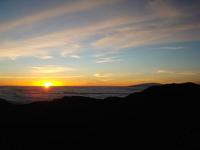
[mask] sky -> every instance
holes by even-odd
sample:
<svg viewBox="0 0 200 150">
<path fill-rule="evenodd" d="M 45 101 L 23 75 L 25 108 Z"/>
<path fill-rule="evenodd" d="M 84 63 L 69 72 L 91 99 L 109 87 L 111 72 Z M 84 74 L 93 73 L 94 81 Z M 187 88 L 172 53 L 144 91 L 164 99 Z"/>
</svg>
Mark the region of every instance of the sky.
<svg viewBox="0 0 200 150">
<path fill-rule="evenodd" d="M 130 85 L 151 82 L 167 83 L 178 82 L 196 82 L 200 83 L 200 17 L 200 0 L 94 0 L 47 0 L 43 1 L 39 0 L 0 0 L 0 85 L 40 85 L 45 82 L 50 82 L 56 85 L 74 86 L 121 85 Z"/>
</svg>

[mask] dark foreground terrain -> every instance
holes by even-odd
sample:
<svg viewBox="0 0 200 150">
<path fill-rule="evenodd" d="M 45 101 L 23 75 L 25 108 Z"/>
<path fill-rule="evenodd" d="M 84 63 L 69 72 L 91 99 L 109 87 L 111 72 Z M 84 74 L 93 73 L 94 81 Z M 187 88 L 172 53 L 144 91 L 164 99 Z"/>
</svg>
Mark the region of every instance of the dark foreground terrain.
<svg viewBox="0 0 200 150">
<path fill-rule="evenodd" d="M 174 84 L 155 86 L 149 88 L 141 92 L 129 95 L 125 98 L 121 98 L 113 97 L 102 100 L 83 97 L 66 97 L 49 102 L 39 102 L 23 105 L 19 105 L 11 104 L 4 100 L 0 100 L 0 147 L 4 147 L 4 149 L 47 149 L 51 148 L 58 149 L 67 149 L 88 147 L 94 149 L 101 148 L 116 148 L 125 149 L 129 148 L 142 149 L 154 149 L 159 148 L 160 150 L 165 149 L 200 149 L 200 85 L 188 83 L 182 84 Z"/>
</svg>

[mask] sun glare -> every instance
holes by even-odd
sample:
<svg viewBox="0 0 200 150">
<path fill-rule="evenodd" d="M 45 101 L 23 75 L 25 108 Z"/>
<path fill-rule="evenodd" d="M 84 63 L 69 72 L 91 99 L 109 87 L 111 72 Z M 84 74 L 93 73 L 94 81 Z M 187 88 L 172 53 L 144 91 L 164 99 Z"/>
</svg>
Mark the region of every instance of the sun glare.
<svg viewBox="0 0 200 150">
<path fill-rule="evenodd" d="M 46 88 L 48 88 L 54 85 L 50 82 L 44 82 L 43 86 Z"/>
<path fill-rule="evenodd" d="M 53 86 L 62 86 L 63 85 L 62 82 L 58 81 L 56 81 L 52 79 L 50 80 L 51 79 L 47 80 L 40 80 L 33 83 L 34 86 L 40 86 L 45 88 L 49 88 Z"/>
</svg>

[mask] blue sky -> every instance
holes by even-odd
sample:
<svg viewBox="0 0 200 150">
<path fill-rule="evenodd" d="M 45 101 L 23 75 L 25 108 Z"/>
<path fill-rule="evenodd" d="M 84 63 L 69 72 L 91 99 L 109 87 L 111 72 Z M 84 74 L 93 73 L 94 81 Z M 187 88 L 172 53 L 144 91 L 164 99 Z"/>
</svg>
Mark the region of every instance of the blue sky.
<svg viewBox="0 0 200 150">
<path fill-rule="evenodd" d="M 0 0 L 0 85 L 36 85 L 41 81 L 47 81 L 58 82 L 62 85 L 127 85 L 148 82 L 159 82 L 163 83 L 176 82 L 186 82 L 188 81 L 199 82 L 200 68 L 200 53 L 199 49 L 200 45 L 200 1 L 196 0 L 101 0 L 50 0 L 44 1 L 34 0 Z"/>
</svg>

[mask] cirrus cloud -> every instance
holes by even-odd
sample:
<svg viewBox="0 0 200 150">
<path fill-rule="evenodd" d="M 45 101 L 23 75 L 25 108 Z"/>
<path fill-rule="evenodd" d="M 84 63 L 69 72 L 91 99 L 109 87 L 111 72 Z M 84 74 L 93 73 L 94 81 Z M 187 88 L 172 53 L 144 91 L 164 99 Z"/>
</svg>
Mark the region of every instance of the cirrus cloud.
<svg viewBox="0 0 200 150">
<path fill-rule="evenodd" d="M 56 66 L 51 65 L 49 66 L 44 66 L 40 67 L 42 66 L 33 67 L 32 66 L 31 71 L 32 73 L 41 74 L 47 74 L 56 73 L 60 73 L 68 71 L 74 71 L 78 69 L 69 67 Z"/>
</svg>

